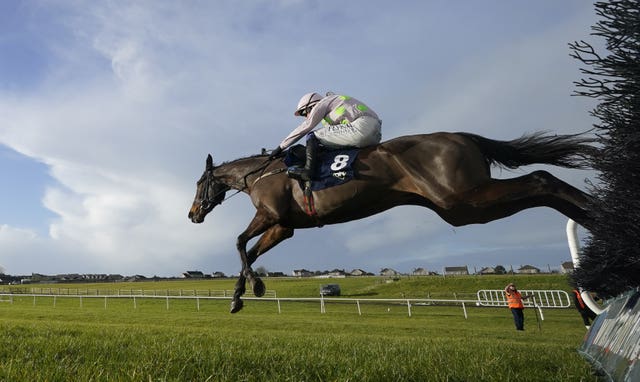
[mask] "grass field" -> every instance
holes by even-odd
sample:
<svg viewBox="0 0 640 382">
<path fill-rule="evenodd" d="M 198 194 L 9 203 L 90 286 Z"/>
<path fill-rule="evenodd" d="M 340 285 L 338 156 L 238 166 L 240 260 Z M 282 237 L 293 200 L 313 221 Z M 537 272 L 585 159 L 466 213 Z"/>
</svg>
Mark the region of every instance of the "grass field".
<svg viewBox="0 0 640 382">
<path fill-rule="evenodd" d="M 58 298 L 54 307 L 52 297 L 39 297 L 35 305 L 32 297 L 15 296 L 12 303 L 0 303 L 0 380 L 7 381 L 439 381 L 595 381 L 589 366 L 576 352 L 586 331 L 574 309 L 546 310 L 542 330 L 538 330 L 533 310 L 526 310 L 526 332 L 515 332 L 509 310 L 505 308 L 468 307 L 468 319 L 464 318 L 460 307 L 433 306 L 413 307 L 413 315 L 408 318 L 406 305 L 366 304 L 359 316 L 353 304 L 327 303 L 325 314 L 320 314 L 318 303 L 283 302 L 280 314 L 272 301 L 247 300 L 244 310 L 234 316 L 228 313 L 229 301 L 201 301 L 199 312 L 192 300 L 173 300 L 169 310 L 163 300 L 139 300 L 134 308 L 131 299 L 110 299 L 106 308 L 103 299 L 84 299 L 81 308 L 77 298 Z M 389 298 L 438 296 L 473 293 L 478 289 L 500 289 L 514 277 L 476 277 L 444 278 L 434 277 L 404 278 L 392 282 L 376 277 L 332 280 L 341 284 L 344 297 Z M 79 285 L 54 287 L 157 290 L 170 289 L 232 289 L 233 280 L 209 281 Z M 319 285 L 325 281 L 314 279 L 265 279 L 268 289 L 274 289 L 279 297 L 317 297 Z M 522 289 L 568 289 L 563 276 L 518 276 L 514 278 Z"/>
</svg>

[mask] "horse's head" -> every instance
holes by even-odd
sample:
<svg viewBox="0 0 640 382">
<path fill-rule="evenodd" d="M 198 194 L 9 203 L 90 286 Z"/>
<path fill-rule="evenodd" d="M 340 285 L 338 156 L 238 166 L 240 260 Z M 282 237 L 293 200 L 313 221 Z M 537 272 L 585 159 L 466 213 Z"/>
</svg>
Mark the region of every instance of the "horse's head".
<svg viewBox="0 0 640 382">
<path fill-rule="evenodd" d="M 214 170 L 213 161 L 211 155 L 208 155 L 206 162 L 206 167 L 204 173 L 198 181 L 197 184 L 196 194 L 191 208 L 188 215 L 189 219 L 195 223 L 202 223 L 206 215 L 216 206 L 224 200 L 226 191 L 230 189 L 228 185 L 222 182 L 214 176 Z"/>
</svg>

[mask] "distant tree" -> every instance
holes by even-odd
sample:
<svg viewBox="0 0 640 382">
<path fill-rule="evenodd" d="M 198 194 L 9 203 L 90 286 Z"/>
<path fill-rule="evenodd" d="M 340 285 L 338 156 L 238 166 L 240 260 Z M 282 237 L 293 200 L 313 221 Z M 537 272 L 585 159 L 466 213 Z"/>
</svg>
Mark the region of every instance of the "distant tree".
<svg viewBox="0 0 640 382">
<path fill-rule="evenodd" d="M 506 274 L 507 272 L 504 266 L 500 265 L 497 265 L 494 269 L 496 274 Z"/>
<path fill-rule="evenodd" d="M 597 176 L 599 183 L 589 187 L 594 199 L 588 207 L 594 223 L 589 228 L 590 234 L 580 259 L 580 265 L 575 271 L 573 276 L 578 285 L 603 297 L 611 297 L 640 285 L 640 252 L 637 248 L 637 241 L 640 236 L 640 45 L 640 0 L 612 0 L 595 4 L 596 12 L 601 19 L 592 29 L 592 35 L 604 38 L 607 51 L 606 55 L 601 54 L 589 43 L 583 41 L 571 43 L 572 56 L 588 66 L 580 70 L 586 77 L 576 83 L 576 95 L 597 98 L 600 102 L 591 114 L 601 121 L 594 127 L 601 149 L 592 162 L 592 167 L 600 172 Z"/>
<path fill-rule="evenodd" d="M 262 277 L 266 277 L 268 275 L 268 271 L 264 266 L 260 266 L 256 268 L 255 272 L 258 276 Z"/>
</svg>

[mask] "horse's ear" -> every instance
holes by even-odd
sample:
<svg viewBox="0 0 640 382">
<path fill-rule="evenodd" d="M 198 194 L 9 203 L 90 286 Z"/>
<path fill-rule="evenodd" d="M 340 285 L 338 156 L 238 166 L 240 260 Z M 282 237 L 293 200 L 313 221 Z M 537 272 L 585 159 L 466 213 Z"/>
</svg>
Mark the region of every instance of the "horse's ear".
<svg viewBox="0 0 640 382">
<path fill-rule="evenodd" d="M 209 153 L 206 160 L 206 170 L 211 170 L 213 167 L 213 160 L 211 155 Z"/>
</svg>

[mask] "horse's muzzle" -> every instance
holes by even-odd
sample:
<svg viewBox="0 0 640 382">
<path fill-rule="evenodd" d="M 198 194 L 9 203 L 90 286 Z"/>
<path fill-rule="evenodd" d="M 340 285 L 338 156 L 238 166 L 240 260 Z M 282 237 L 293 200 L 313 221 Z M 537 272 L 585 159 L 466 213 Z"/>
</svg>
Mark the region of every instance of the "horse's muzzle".
<svg viewBox="0 0 640 382">
<path fill-rule="evenodd" d="M 201 209 L 193 207 L 192 208 L 189 212 L 188 217 L 192 222 L 198 224 L 203 222 L 204 220 L 204 215 L 197 212 Z"/>
</svg>

